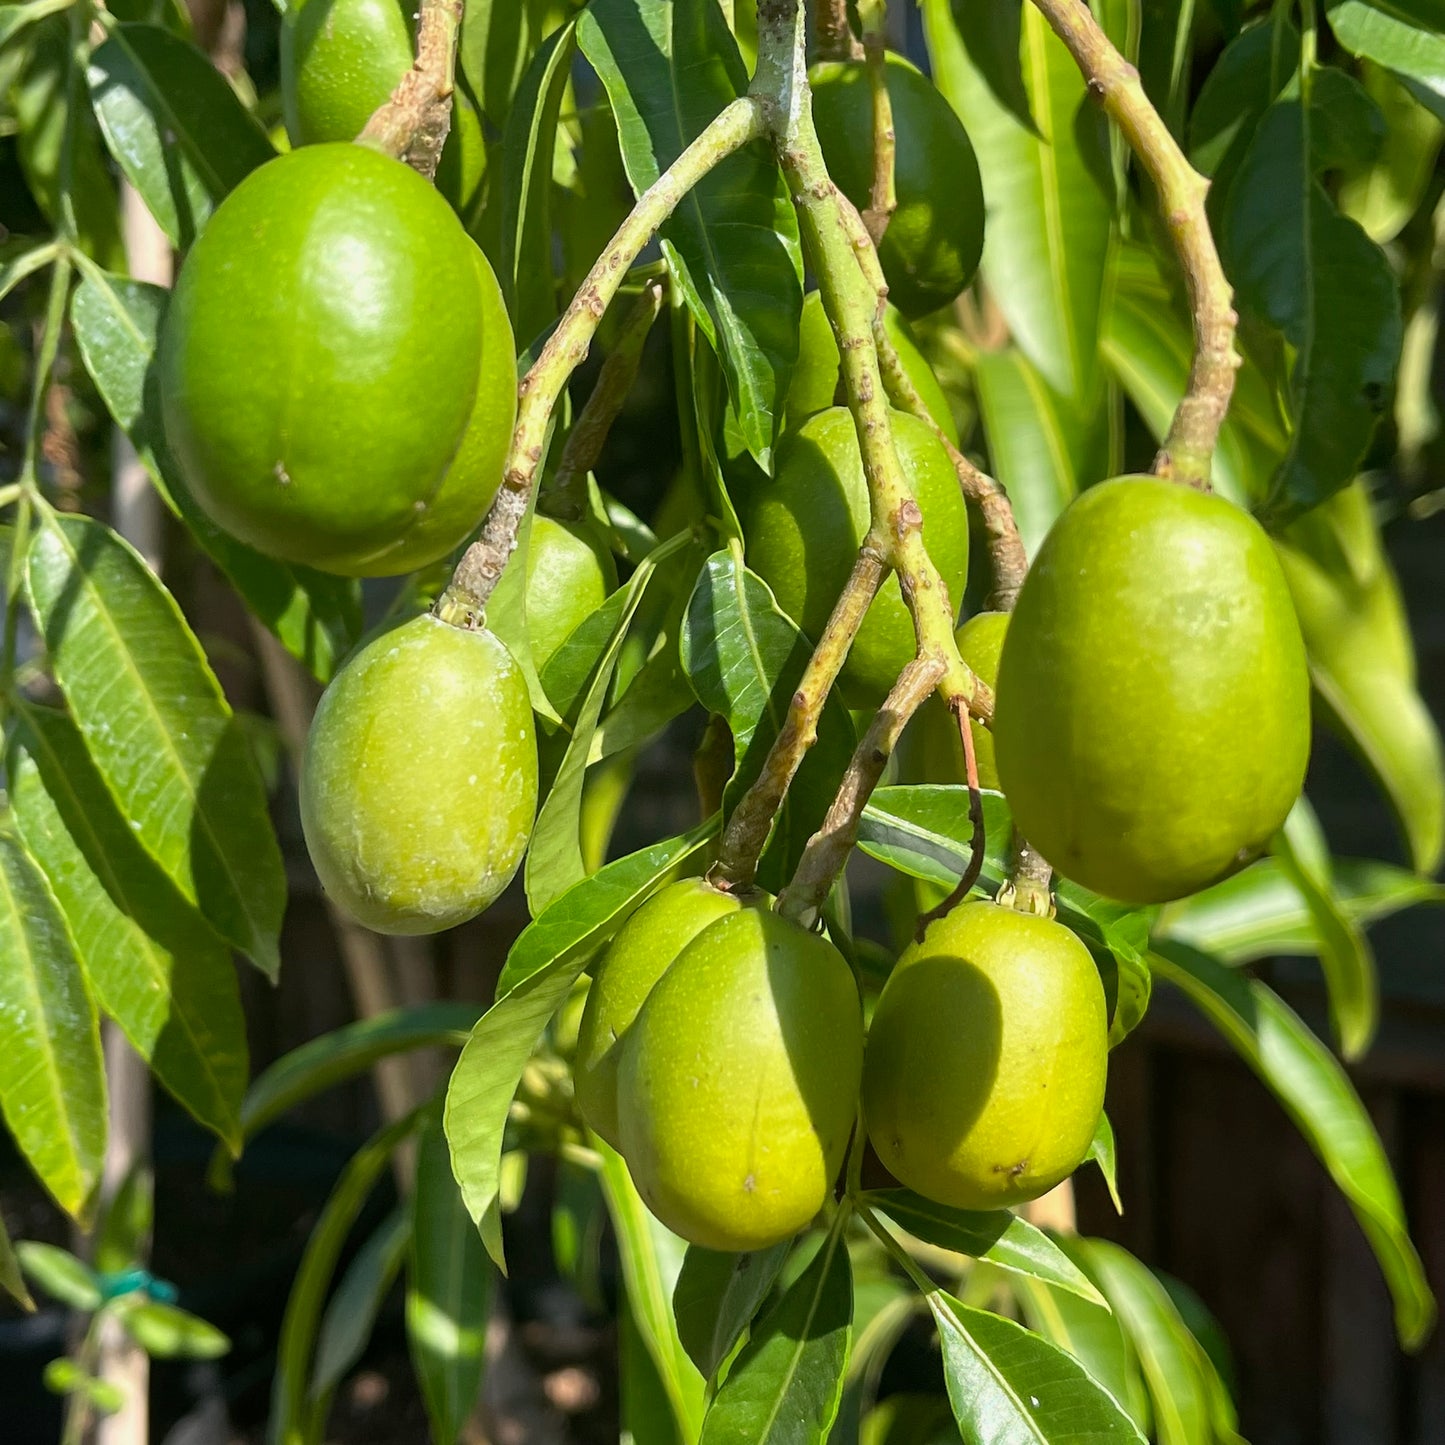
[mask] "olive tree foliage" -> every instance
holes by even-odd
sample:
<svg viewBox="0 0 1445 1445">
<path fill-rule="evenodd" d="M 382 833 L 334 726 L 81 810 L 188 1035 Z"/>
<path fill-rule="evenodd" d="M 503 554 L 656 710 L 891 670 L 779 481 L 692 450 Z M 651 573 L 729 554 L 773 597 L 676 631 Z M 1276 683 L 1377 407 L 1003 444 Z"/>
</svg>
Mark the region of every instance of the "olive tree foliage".
<svg viewBox="0 0 1445 1445">
<path fill-rule="evenodd" d="M 99 1025 L 112 1018 L 167 1091 L 219 1142 L 216 1182 L 258 1131 L 306 1096 L 412 1049 L 463 1044 L 445 1094 L 393 1119 L 350 1163 L 314 1229 L 286 1315 L 274 1399 L 276 1440 L 321 1440 L 329 1402 L 394 1279 L 405 1274 L 414 1359 L 437 1442 L 454 1439 L 478 1394 L 489 1293 L 529 1152 L 563 1157 L 555 1208 L 563 1267 L 586 1279 L 603 1210 L 622 1256 L 623 1423 L 637 1441 L 853 1440 L 871 1414 L 882 1361 L 919 1310 L 937 1329 L 950 1417 L 967 1441 L 1236 1440 L 1235 1417 L 1203 1309 L 1113 1245 L 848 1179 L 817 1230 L 758 1254 L 725 1257 L 682 1244 L 647 1213 L 620 1159 L 582 1126 L 570 1099 L 567 1020 L 591 963 L 636 905 L 675 873 L 705 869 L 765 796 L 750 866 L 772 892 L 804 875 L 870 995 L 887 972 L 876 948 L 850 939 L 846 891 L 807 848 L 838 795 L 860 847 L 924 908 L 969 876 L 979 895 L 1018 885 L 1007 802 L 953 772 L 902 770 L 882 788 L 853 753 L 870 720 L 806 684 L 815 643 L 746 564 L 739 493 L 771 472 L 798 350 L 805 279 L 840 289 L 837 236 L 819 224 L 758 122 L 747 121 L 664 210 L 642 213 L 597 348 L 637 363 L 653 315 L 669 335 L 643 359 L 677 401 L 683 463 L 667 494 L 624 507 L 593 445 L 577 475 L 559 476 L 582 410 L 547 344 L 565 311 L 585 352 L 602 307 L 566 308 L 614 233 L 764 69 L 752 0 L 465 0 L 454 74 L 485 146 L 481 180 L 456 202 L 499 277 L 525 369 L 559 402 L 532 414 L 542 481 L 608 537 L 624 581 L 538 670 L 528 648 L 524 578 L 536 487 L 516 489 L 481 600 L 526 673 L 545 746 L 545 790 L 522 879 L 531 920 L 509 953 L 493 1000 L 445 1002 L 359 1021 L 250 1079 L 236 966 L 278 976 L 286 882 L 252 727 L 230 707 L 191 621 L 158 575 L 107 523 L 108 452 L 67 449 L 67 409 L 114 422 L 175 517 L 168 574 L 203 560 L 302 667 L 324 685 L 362 635 L 359 584 L 269 559 L 218 530 L 187 492 L 160 431 L 152 367 L 167 291 L 128 275 L 119 188 L 129 186 L 182 254 L 226 195 L 284 142 L 274 70 L 217 69 L 173 0 L 23 0 L 0 7 L 0 104 L 6 209 L 0 281 L 13 334 L 5 380 L 24 444 L 5 480 L 3 693 L 6 811 L 0 838 L 0 1110 L 20 1150 L 60 1210 L 93 1225 L 108 1122 Z M 1445 22 L 1431 5 L 1364 0 L 1192 4 L 1094 0 L 1108 55 L 1138 69 L 1106 73 L 1059 38 L 1082 0 L 893 0 L 893 23 L 923 37 L 927 75 L 973 138 L 987 211 L 982 269 L 960 303 L 920 319 L 914 337 L 942 386 L 968 473 L 997 479 L 970 502 L 1008 515 L 1028 556 L 1077 492 L 1170 451 L 1182 398 L 1231 402 L 1201 464 L 1218 492 L 1262 520 L 1284 565 L 1308 650 L 1316 720 L 1354 746 L 1398 822 L 1404 865 L 1332 855 L 1305 799 L 1264 856 L 1216 887 L 1159 909 L 1119 906 L 1059 879 L 1057 916 L 1089 945 L 1105 978 L 1113 1046 L 1141 1022 L 1156 982 L 1181 992 L 1273 1091 L 1349 1202 L 1391 1288 L 1401 1342 L 1420 1345 L 1435 1315 L 1384 1149 L 1340 1062 L 1369 1048 L 1379 1009 L 1368 924 L 1401 908 L 1439 901 L 1445 791 L 1439 736 L 1415 688 L 1413 642 L 1381 535 L 1434 454 L 1436 164 L 1445 132 Z M 638 754 L 690 709 L 712 717 L 699 758 L 703 819 L 688 832 L 610 857 L 605 841 Z M 0 1232 L 0 1285 L 26 1302 L 25 1280 L 80 1309 L 102 1308 L 101 1276 Z M 415 1188 L 339 1279 L 336 1265 L 368 1194 L 406 1139 L 417 1139 Z M 1331 1006 L 1331 1036 L 1320 1038 L 1249 965 L 1281 954 L 1317 957 Z M 1229 295 L 1197 267 L 1210 233 L 1232 290 L 1241 362 L 1232 386 L 1199 374 L 1215 323 L 1229 374 Z M 794 696 L 812 700 L 811 728 L 779 790 L 767 792 Z M 154 1297 L 121 1310 L 147 1348 L 186 1350 Z M 975 545 L 968 609 L 1001 584 L 1006 550 Z M 420 611 L 447 588 L 445 566 L 408 580 L 393 608 Z M 1158 203 L 1195 174 L 1210 181 L 1197 215 Z M 1114 1141 L 1105 1117 L 1091 1155 L 1114 1187 Z M 55 1386 L 112 1400 L 78 1365 Z M 825 3 L 818 35 L 849 49 Z M 873 45 L 883 7 L 858 6 Z M 968 706 L 973 674 L 948 661 Z"/>
</svg>

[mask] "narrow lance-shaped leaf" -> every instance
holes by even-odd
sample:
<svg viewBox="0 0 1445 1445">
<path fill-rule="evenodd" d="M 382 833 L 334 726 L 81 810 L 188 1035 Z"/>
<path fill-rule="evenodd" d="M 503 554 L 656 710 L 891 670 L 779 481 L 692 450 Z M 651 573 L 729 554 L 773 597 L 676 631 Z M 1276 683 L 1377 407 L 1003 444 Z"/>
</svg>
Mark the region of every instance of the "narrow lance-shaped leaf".
<svg viewBox="0 0 1445 1445">
<path fill-rule="evenodd" d="M 451 1170 L 447 1144 L 439 1120 L 432 1120 L 419 1139 L 406 1310 L 409 1349 L 436 1441 L 454 1441 L 461 1433 L 474 1407 L 481 1383 L 492 1270 L 476 1228 L 466 1210 Z"/>
<path fill-rule="evenodd" d="M 357 1252 L 331 1297 L 319 1330 L 313 1375 L 309 1393 L 312 1401 L 324 1398 L 337 1387 L 364 1353 L 379 1313 L 407 1255 L 412 1235 L 412 1222 L 406 1207 L 398 1207 Z"/>
<path fill-rule="evenodd" d="M 209 519 L 189 494 L 163 444 L 152 364 L 160 322 L 169 293 L 162 288 L 93 269 L 87 269 L 71 300 L 71 320 L 79 352 L 110 414 L 132 442 L 169 507 L 180 517 L 196 540 L 227 577 L 253 613 L 320 682 L 327 682 L 361 630 L 360 592 L 357 582 L 277 562 L 231 538 Z"/>
<path fill-rule="evenodd" d="M 274 978 L 279 965 L 277 935 L 285 902 L 285 878 L 262 783 L 246 741 L 199 646 L 174 600 L 131 547 L 103 525 L 84 517 L 44 514 L 27 556 L 26 594 L 44 635 L 50 661 L 91 757 L 143 846 L 220 933 Z"/>
<path fill-rule="evenodd" d="M 1278 1098 L 1346 1198 L 1379 1261 L 1394 1299 L 1397 1334 L 1408 1349 L 1419 1347 L 1435 1320 L 1435 1303 L 1405 1222 L 1403 1205 L 1383 1147 L 1365 1109 L 1344 1072 L 1326 1048 L 1278 996 L 1264 984 L 1231 971 L 1206 955 L 1180 945 L 1162 944 L 1149 956 L 1153 971 L 1180 988 L 1200 1008 Z"/>
<path fill-rule="evenodd" d="M 229 1352 L 232 1343 L 220 1330 L 201 1318 L 166 1302 L 136 1297 L 117 1309 L 117 1317 L 123 1329 L 149 1355 L 155 1358 L 216 1359 Z"/>
<path fill-rule="evenodd" d="M 275 157 L 275 149 L 232 87 L 205 55 L 185 40 L 158 25 L 137 23 L 117 25 L 92 53 L 87 71 L 92 102 L 109 150 L 173 245 L 189 246 L 215 207 L 250 170 Z"/>
<path fill-rule="evenodd" d="M 231 953 L 137 841 L 87 754 L 82 737 L 66 714 L 20 703 L 7 757 L 10 799 L 22 838 L 47 877 L 65 916 L 87 978 L 101 1008 L 115 1020 L 162 1084 L 236 1154 L 241 1146 L 239 1110 L 248 1074 L 245 1024 Z"/>
<path fill-rule="evenodd" d="M 0 833 L 0 1022 L 0 1106 L 11 1134 L 41 1181 L 68 1214 L 82 1218 L 98 1183 L 107 1130 L 106 1090 L 97 1017 L 63 917 L 40 870 L 13 835 Z"/>
<path fill-rule="evenodd" d="M 603 1159 L 599 1177 L 617 1238 L 631 1320 L 656 1372 L 657 1380 L 667 1400 L 680 1439 L 695 1442 L 703 1419 L 704 1381 L 681 1341 L 672 1302 L 687 1246 L 650 1213 L 640 1196 L 621 1157 L 603 1141 L 593 1136 L 591 1141 Z"/>
<path fill-rule="evenodd" d="M 27 1288 L 9 1235 L 3 1219 L 0 1217 L 0 1287 L 18 1304 L 28 1311 L 34 1311 L 34 1302 Z"/>
<path fill-rule="evenodd" d="M 760 142 L 723 161 L 686 197 L 661 232 L 664 254 L 696 321 L 721 359 L 747 447 L 767 470 L 777 424 L 797 353 L 803 272 L 795 216 L 777 165 Z M 602 80 L 617 119 L 624 166 L 635 193 L 645 191 L 727 104 L 747 90 L 747 75 L 734 38 L 715 0 L 594 0 L 578 22 L 579 46 Z"/>
<path fill-rule="evenodd" d="M 499 1211 L 503 1139 L 510 1106 L 525 1067 L 549 1019 L 565 999 L 588 958 L 619 928 L 629 914 L 674 870 L 702 849 L 718 830 L 716 816 L 697 829 L 610 863 L 563 894 L 524 930 L 512 948 L 498 984 L 498 1000 L 476 1025 L 452 1074 L 446 1095 L 445 1124 L 455 1174 L 471 1217 L 479 1227 L 490 1257 L 504 1270 Z"/>
<path fill-rule="evenodd" d="M 828 1437 L 841 1401 L 851 1342 L 853 1307 L 853 1283 L 845 1235 L 846 1216 L 839 1216 L 812 1262 L 755 1328 L 709 1408 L 700 1445 L 821 1445 Z"/>
<path fill-rule="evenodd" d="M 99 1308 L 103 1301 L 96 1271 L 68 1250 L 38 1241 L 22 1240 L 15 1245 L 15 1254 L 25 1275 L 35 1287 L 53 1299 L 78 1311 L 90 1312 Z"/>
</svg>

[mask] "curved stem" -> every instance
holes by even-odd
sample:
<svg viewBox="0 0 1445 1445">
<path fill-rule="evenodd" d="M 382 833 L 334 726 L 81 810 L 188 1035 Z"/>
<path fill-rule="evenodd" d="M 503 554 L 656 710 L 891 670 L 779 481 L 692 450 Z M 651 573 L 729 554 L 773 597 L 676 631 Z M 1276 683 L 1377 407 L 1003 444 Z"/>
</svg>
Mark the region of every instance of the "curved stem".
<svg viewBox="0 0 1445 1445">
<path fill-rule="evenodd" d="M 486 518 L 480 539 L 467 550 L 437 608 L 438 614 L 468 625 L 476 624 L 516 544 L 516 534 L 541 461 L 548 424 L 555 403 L 574 370 L 586 356 L 598 326 L 633 261 L 686 194 L 721 161 L 764 133 L 763 108 L 751 97 L 741 97 L 723 110 L 640 198 L 579 289 L 535 363 L 520 384 L 518 415 L 500 489 Z"/>
<path fill-rule="evenodd" d="M 1137 70 L 1116 50 L 1094 18 L 1085 0 L 1032 0 L 1070 52 L 1107 114 L 1115 121 L 1156 188 L 1160 205 L 1185 277 L 1195 332 L 1195 351 L 1186 389 L 1152 468 L 1156 474 L 1207 490 L 1212 457 L 1229 404 L 1239 359 L 1234 344 L 1237 317 L 1233 307 L 1233 294 L 1220 263 L 1204 206 L 1209 182 L 1194 170 L 1142 88 Z"/>
<path fill-rule="evenodd" d="M 463 12 L 463 0 L 420 0 L 416 59 L 386 102 L 373 113 L 357 139 L 406 162 L 429 180 L 433 178 L 450 129 L 456 53 Z"/>
</svg>

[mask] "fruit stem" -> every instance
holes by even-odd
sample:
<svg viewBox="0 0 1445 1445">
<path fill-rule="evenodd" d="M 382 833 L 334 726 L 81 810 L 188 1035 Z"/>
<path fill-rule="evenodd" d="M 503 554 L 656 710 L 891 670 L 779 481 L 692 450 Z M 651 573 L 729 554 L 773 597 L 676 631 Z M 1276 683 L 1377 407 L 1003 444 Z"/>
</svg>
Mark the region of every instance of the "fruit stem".
<svg viewBox="0 0 1445 1445">
<path fill-rule="evenodd" d="M 357 140 L 406 162 L 429 180 L 433 180 L 451 125 L 455 62 L 463 11 L 463 0 L 420 0 L 416 58 L 388 99 L 372 114 Z"/>
<path fill-rule="evenodd" d="M 657 280 L 647 283 L 642 294 L 624 320 L 615 343 L 602 366 L 596 382 L 567 439 L 557 471 L 538 502 L 545 512 L 562 520 L 579 521 L 587 512 L 587 476 L 595 469 L 612 426 L 623 407 L 638 373 L 645 344 L 662 305 L 663 287 Z"/>
<path fill-rule="evenodd" d="M 582 284 L 534 364 L 520 384 L 518 415 L 500 489 L 483 524 L 481 537 L 466 551 L 438 608 L 439 616 L 444 602 L 453 618 L 464 612 L 477 622 L 516 544 L 516 536 L 540 463 L 549 420 L 556 401 L 574 370 L 586 356 L 598 326 L 634 260 L 686 194 L 723 160 L 765 133 L 764 107 L 751 94 L 731 102 L 696 138 L 640 198 Z"/>
<path fill-rule="evenodd" d="M 1014 829 L 1008 880 L 997 895 L 997 903 L 1017 911 L 1053 919 L 1056 911 L 1051 887 L 1052 871 L 1046 860 L 1028 842 L 1019 830 Z"/>
<path fill-rule="evenodd" d="M 886 0 L 876 0 L 864 10 L 864 45 L 872 105 L 872 132 L 874 171 L 871 184 L 869 206 L 862 216 L 874 247 L 881 243 L 897 206 L 895 178 L 896 145 L 890 94 L 887 87 L 885 34 Z"/>
<path fill-rule="evenodd" d="M 971 724 L 966 710 L 954 706 L 954 720 L 960 734 L 964 757 L 971 829 L 970 859 L 953 890 L 937 905 L 920 916 L 916 924 L 915 939 L 921 942 L 928 927 L 935 920 L 944 917 L 968 896 L 980 876 L 985 858 L 986 836 L 975 744 Z"/>
<path fill-rule="evenodd" d="M 816 48 L 819 58 L 825 60 L 846 60 L 860 58 L 863 52 L 849 24 L 847 0 L 815 0 L 814 21 Z"/>
<path fill-rule="evenodd" d="M 1115 49 L 1083 0 L 1033 0 L 1036 6 L 1064 43 L 1087 80 L 1089 89 L 1119 128 L 1157 190 L 1160 207 L 1184 273 L 1194 325 L 1195 349 L 1186 391 L 1177 408 L 1152 469 L 1154 473 L 1208 491 L 1212 455 L 1229 406 L 1239 359 L 1234 343 L 1237 320 L 1232 291 L 1221 265 L 1204 206 L 1210 182 L 1192 168 L 1168 127 L 1148 99 L 1135 68 Z"/>
<path fill-rule="evenodd" d="M 811 929 L 820 914 L 823 904 L 856 843 L 862 814 L 909 719 L 933 692 L 944 670 L 941 660 L 916 658 L 906 666 L 857 747 L 835 797 L 820 828 L 810 837 L 793 877 L 779 897 L 776 911 Z"/>
</svg>

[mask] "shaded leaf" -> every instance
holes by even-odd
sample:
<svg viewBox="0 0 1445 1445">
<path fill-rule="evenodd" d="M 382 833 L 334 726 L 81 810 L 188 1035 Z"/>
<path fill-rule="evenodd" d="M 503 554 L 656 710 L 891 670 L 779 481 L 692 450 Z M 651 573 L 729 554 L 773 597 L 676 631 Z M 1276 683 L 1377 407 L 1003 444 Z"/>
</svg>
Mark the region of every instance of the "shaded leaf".
<svg viewBox="0 0 1445 1445">
<path fill-rule="evenodd" d="M 285 878 L 262 783 L 249 747 L 198 644 L 174 600 L 130 545 L 101 524 L 85 517 L 44 514 L 27 555 L 26 594 L 44 636 L 50 662 L 87 749 L 141 843 L 189 901 L 197 904 L 215 929 L 273 978 L 279 966 L 277 935 L 285 902 Z"/>
<path fill-rule="evenodd" d="M 19 702 L 6 761 L 11 804 L 25 845 L 46 875 L 62 911 L 96 1000 L 175 1098 L 237 1154 L 241 1147 L 240 1105 L 249 1072 L 245 1024 L 231 953 L 136 839 L 87 754 L 83 738 L 66 714 Z"/>
<path fill-rule="evenodd" d="M 1231 971 L 1207 955 L 1180 945 L 1162 944 L 1149 956 L 1152 970 L 1187 994 L 1277 1097 L 1346 1198 L 1379 1261 L 1394 1299 L 1397 1334 L 1407 1348 L 1417 1348 L 1428 1334 L 1435 1317 L 1435 1303 L 1407 1229 L 1402 1202 L 1383 1147 L 1364 1106 L 1337 1061 L 1286 1004 L 1267 985 Z"/>
<path fill-rule="evenodd" d="M 1382 67 L 1366 63 L 1363 67 L 1364 84 L 1382 111 L 1386 125 L 1382 151 L 1374 164 L 1342 178 L 1339 194 L 1340 209 L 1357 221 L 1374 242 L 1383 244 L 1395 238 L 1419 208 L 1426 195 L 1445 134 L 1443 119 L 1419 102 L 1413 92 Z"/>
<path fill-rule="evenodd" d="M 277 154 L 258 122 L 246 109 L 234 89 L 201 51 L 160 25 L 118 24 L 92 53 L 86 70 L 93 106 L 111 153 L 173 245 L 188 247 L 205 224 L 212 210 L 249 172 Z"/>
<path fill-rule="evenodd" d="M 206 1321 L 169 1303 L 150 1299 L 138 1298 L 117 1310 L 117 1316 L 126 1333 L 153 1358 L 217 1359 L 229 1352 L 232 1343 L 221 1331 Z"/>
<path fill-rule="evenodd" d="M 27 1288 L 9 1235 L 2 1218 L 0 1218 L 0 1287 L 18 1304 L 28 1311 L 33 1311 L 35 1306 Z"/>
<path fill-rule="evenodd" d="M 723 162 L 686 196 L 660 233 L 665 257 L 699 327 L 721 359 L 747 447 L 766 471 L 797 351 L 802 299 L 802 270 L 796 218 L 776 163 L 765 145 L 758 141 Z M 580 48 L 602 80 L 617 119 L 624 167 L 636 195 L 646 191 L 721 110 L 746 90 L 748 78 L 734 38 L 715 0 L 593 0 L 577 24 Z"/>
<path fill-rule="evenodd" d="M 1102 1305 L 1102 1296 L 1082 1271 L 1070 1261 L 1044 1232 L 1008 1210 L 970 1211 L 939 1204 L 902 1188 L 870 1191 L 863 1195 L 860 1203 L 884 1213 L 908 1233 L 925 1242 L 991 1264 L 1005 1270 L 1038 1278 Z"/>
<path fill-rule="evenodd" d="M 81 1260 L 67 1250 L 37 1241 L 22 1240 L 15 1243 L 14 1252 L 26 1277 L 43 1293 L 75 1310 L 89 1312 L 99 1309 L 103 1299 L 95 1273 Z"/>
<path fill-rule="evenodd" d="M 358 1251 L 329 1300 L 319 1331 L 310 1394 L 313 1401 L 332 1392 L 364 1354 L 382 1306 L 406 1257 L 412 1234 L 412 1222 L 406 1210 L 398 1207 Z"/>
<path fill-rule="evenodd" d="M 711 1403 L 703 1427 L 701 1445 L 818 1445 L 827 1439 L 841 1400 L 851 1340 L 853 1305 L 852 1273 L 846 1244 L 844 1215 L 835 1223 L 811 1263 L 758 1324 Z"/>
<path fill-rule="evenodd" d="M 504 1270 L 499 1213 L 503 1138 L 510 1106 L 525 1065 L 550 1018 L 565 999 L 588 958 L 610 938 L 636 906 L 711 840 L 720 825 L 716 816 L 692 831 L 612 862 L 565 892 L 525 929 L 511 949 L 498 984 L 497 1002 L 477 1023 L 452 1074 L 446 1095 L 445 1124 L 455 1174 L 471 1217 L 480 1229 L 490 1257 Z"/>
<path fill-rule="evenodd" d="M 1418 82 L 1420 96 L 1440 117 L 1445 118 L 1445 18 L 1434 0 L 1327 0 L 1326 9 L 1330 27 L 1342 47 L 1356 56 L 1372 60 Z"/>
<path fill-rule="evenodd" d="M 1122 1215 L 1124 1210 L 1117 1182 L 1117 1162 L 1115 1137 L 1112 1125 L 1105 1111 L 1101 1111 L 1094 1137 L 1091 1141 L 1086 1158 L 1096 1163 L 1104 1177 L 1111 1200 L 1117 1213 Z"/>
<path fill-rule="evenodd" d="M 41 871 L 13 835 L 0 833 L 0 1012 L 0 1108 L 14 1140 L 41 1181 L 64 1210 L 77 1220 L 87 1212 L 98 1182 L 107 1133 L 106 1090 L 97 1015 L 63 917 Z"/>
<path fill-rule="evenodd" d="M 679 1337 L 690 1358 L 704 1377 L 711 1379 L 733 1350 L 775 1282 L 790 1249 L 791 1240 L 745 1254 L 724 1253 L 689 1245 L 672 1295 Z"/>
</svg>

